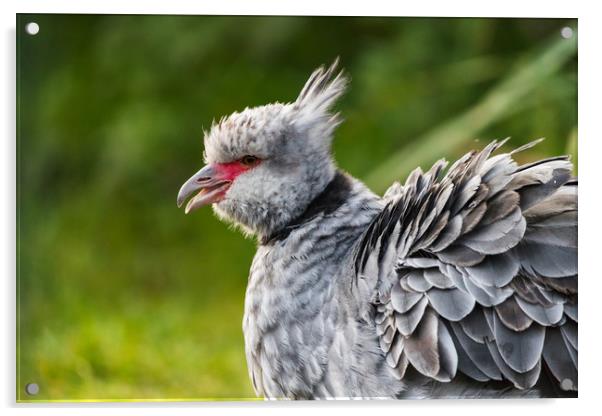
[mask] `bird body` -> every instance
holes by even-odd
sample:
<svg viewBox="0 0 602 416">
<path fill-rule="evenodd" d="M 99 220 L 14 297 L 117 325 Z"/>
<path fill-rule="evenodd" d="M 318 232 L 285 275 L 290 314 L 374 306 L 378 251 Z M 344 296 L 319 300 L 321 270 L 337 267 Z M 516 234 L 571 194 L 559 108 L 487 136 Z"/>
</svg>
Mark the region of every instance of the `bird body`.
<svg viewBox="0 0 602 416">
<path fill-rule="evenodd" d="M 329 110 L 347 83 L 341 74 L 334 76 L 334 67 L 314 71 L 295 103 L 270 105 L 236 113 L 214 125 L 204 140 L 207 165 L 182 186 L 178 199 L 180 206 L 194 191 L 201 191 L 187 203 L 187 212 L 210 203 L 219 217 L 258 237 L 258 248 L 249 273 L 243 327 L 249 374 L 257 395 L 269 398 L 307 399 L 322 398 L 531 397 L 577 394 L 577 181 L 571 177 L 572 166 L 566 157 L 555 157 L 519 167 L 512 156 L 535 142 L 509 153 L 494 154 L 505 142 L 493 142 L 481 151 L 468 153 L 445 171 L 446 163 L 440 160 L 427 173 L 416 168 L 403 185 L 396 183 L 381 197 L 336 167 L 330 153 L 331 135 L 340 119 Z"/>
<path fill-rule="evenodd" d="M 383 397 L 395 395 L 401 390 L 400 384 L 385 367 L 383 354 L 374 335 L 374 327 L 369 321 L 357 319 L 363 302 L 358 303 L 351 293 L 353 248 L 372 219 L 382 208 L 381 201 L 360 183 L 341 173 L 337 172 L 335 182 L 340 198 L 328 201 L 314 213 L 304 218 L 284 235 L 275 236 L 259 246 L 251 268 L 246 296 L 243 326 L 250 375 L 257 392 L 267 397 L 307 398 L 314 397 Z"/>
</svg>

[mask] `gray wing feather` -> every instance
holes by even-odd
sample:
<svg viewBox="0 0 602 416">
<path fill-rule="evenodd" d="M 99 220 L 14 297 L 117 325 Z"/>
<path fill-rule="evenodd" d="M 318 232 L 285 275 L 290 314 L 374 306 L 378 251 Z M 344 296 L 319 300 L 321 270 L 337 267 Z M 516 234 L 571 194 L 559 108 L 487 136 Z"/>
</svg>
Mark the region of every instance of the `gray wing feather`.
<svg viewBox="0 0 602 416">
<path fill-rule="evenodd" d="M 433 268 L 429 268 L 424 271 L 424 277 L 429 284 L 439 289 L 446 289 L 453 288 L 454 286 L 453 282 L 444 274 L 438 269 Z"/>
<path fill-rule="evenodd" d="M 577 325 L 575 322 L 568 321 L 560 327 L 561 332 L 563 336 L 571 344 L 573 348 L 578 349 L 578 339 L 577 332 L 578 334 Z"/>
<path fill-rule="evenodd" d="M 516 276 L 520 265 L 516 259 L 508 253 L 504 253 L 498 255 L 488 256 L 481 262 L 475 266 L 466 268 L 467 273 L 479 284 L 489 286 L 493 285 L 497 287 L 504 287 Z"/>
<path fill-rule="evenodd" d="M 395 368 L 397 367 L 403 351 L 404 338 L 398 334 L 397 334 L 394 340 L 391 345 L 390 352 L 391 353 L 387 354 L 386 360 L 390 367 Z"/>
<path fill-rule="evenodd" d="M 479 343 L 468 337 L 463 327 L 456 323 L 452 323 L 452 328 L 455 335 L 466 354 L 472 362 L 480 371 L 491 379 L 500 380 L 502 379 L 501 373 L 485 343 Z"/>
<path fill-rule="evenodd" d="M 395 313 L 395 324 L 399 332 L 404 336 L 408 336 L 412 334 L 421 320 L 424 314 L 426 308 L 428 304 L 428 299 L 424 297 L 406 313 Z"/>
<path fill-rule="evenodd" d="M 565 314 L 573 320 L 573 321 L 578 322 L 578 311 L 577 304 L 566 303 L 564 306 L 564 310 Z"/>
<path fill-rule="evenodd" d="M 504 326 L 510 329 L 514 332 L 520 332 L 525 330 L 530 327 L 533 321 L 520 307 L 514 297 L 510 297 L 502 303 L 494 307 L 497 316 Z"/>
<path fill-rule="evenodd" d="M 470 248 L 465 246 L 459 245 L 455 245 L 450 247 L 445 250 L 438 253 L 438 258 L 442 261 L 449 264 L 453 264 L 459 266 L 474 266 L 480 263 L 485 257 L 485 255 Z"/>
<path fill-rule="evenodd" d="M 475 299 L 478 303 L 484 306 L 492 306 L 497 305 L 505 301 L 510 296 L 514 293 L 508 287 L 500 288 L 492 287 L 487 287 L 483 285 L 479 286 L 474 280 L 466 276 L 464 278 L 464 284 L 467 290 Z"/>
<path fill-rule="evenodd" d="M 494 333 L 497 347 L 503 359 L 513 370 L 520 373 L 524 373 L 532 369 L 540 359 L 543 348 L 545 335 L 545 328 L 537 324 L 533 324 L 526 329 L 520 332 L 508 328 L 502 323 L 497 314 L 493 314 L 494 326 Z"/>
<path fill-rule="evenodd" d="M 493 223 L 509 215 L 518 205 L 520 199 L 518 193 L 511 191 L 504 191 L 493 197 L 488 203 L 488 207 L 487 211 L 482 219 L 482 223 L 486 225 Z"/>
<path fill-rule="evenodd" d="M 548 308 L 536 303 L 531 303 L 526 300 L 524 300 L 518 295 L 515 299 L 517 303 L 525 314 L 541 325 L 546 326 L 551 326 L 559 323 L 563 316 L 564 311 L 564 307 L 562 303 L 554 304 Z"/>
<path fill-rule="evenodd" d="M 438 322 L 438 330 L 437 337 L 438 343 L 437 348 L 439 352 L 440 370 L 438 374 L 434 378 L 439 381 L 444 382 L 449 382 L 455 377 L 458 365 L 458 355 L 450 334 L 445 324 L 440 319 Z"/>
<path fill-rule="evenodd" d="M 399 283 L 395 284 L 391 291 L 391 304 L 395 310 L 401 313 L 405 313 L 417 303 L 419 302 L 424 295 L 419 292 L 406 291 L 402 289 Z"/>
<path fill-rule="evenodd" d="M 458 238 L 461 233 L 462 229 L 462 219 L 458 216 L 454 217 L 448 222 L 446 227 L 444 228 L 435 242 L 430 245 L 432 251 L 437 252 L 442 250 L 446 248 L 451 244 Z"/>
<path fill-rule="evenodd" d="M 394 184 L 385 195 L 386 205 L 361 238 L 354 261 L 356 275 L 373 286 L 376 330 L 389 367 L 401 378 L 409 364 L 422 374 L 442 382 L 453 381 L 457 370 L 479 382 L 505 379 L 520 389 L 529 389 L 538 381 L 543 361 L 560 384 L 565 383 L 576 389 L 577 333 L 577 181 L 571 178 L 572 165 L 566 157 L 551 158 L 521 166 L 513 160 L 514 152 L 491 156 L 505 142 L 492 142 L 480 152 L 470 152 L 454 163 L 444 175 L 445 162 L 439 161 L 427 172 L 417 169 L 410 174 L 404 185 Z M 529 143 L 516 151 L 533 146 Z"/>
<path fill-rule="evenodd" d="M 475 299 L 467 293 L 459 289 L 451 289 L 445 290 L 434 288 L 425 293 L 429 300 L 430 305 L 436 310 L 438 314 L 451 321 L 458 321 L 467 316 L 472 310 L 475 304 Z"/>
<path fill-rule="evenodd" d="M 506 378 L 512 382 L 517 389 L 527 389 L 533 387 L 536 383 L 539 377 L 541 369 L 541 361 L 540 359 L 532 369 L 524 373 L 518 372 L 509 367 L 500 354 L 496 344 L 494 342 L 488 341 L 487 346 L 496 364 L 504 376 Z"/>
<path fill-rule="evenodd" d="M 484 344 L 486 340 L 495 340 L 486 319 L 482 309 L 480 307 L 474 309 L 466 318 L 459 322 L 459 324 L 464 332 L 469 338 L 478 343 Z"/>
<path fill-rule="evenodd" d="M 453 340 L 457 352 L 458 358 L 458 370 L 467 375 L 473 379 L 481 382 L 485 382 L 491 380 L 491 378 L 481 371 L 467 354 L 457 338 L 454 333 L 454 331 L 450 331 L 451 336 Z"/>
<path fill-rule="evenodd" d="M 547 332 L 543 354 L 546 363 L 550 370 L 560 382 L 560 386 L 566 390 L 577 390 L 577 368 L 575 363 L 571 358 L 567 350 L 561 334 L 559 328 L 549 328 Z"/>
<path fill-rule="evenodd" d="M 438 376 L 440 369 L 440 365 L 437 336 L 438 334 L 438 318 L 431 310 L 427 310 L 423 318 L 414 332 L 405 341 L 404 351 L 409 361 L 409 363 L 421 373 L 428 376 L 433 377 Z"/>
<path fill-rule="evenodd" d="M 577 349 L 573 347 L 564 335 L 564 333 L 562 333 L 563 337 L 563 339 L 565 342 L 566 348 L 570 356 L 574 366 L 577 370 L 578 366 L 578 353 Z"/>
<path fill-rule="evenodd" d="M 420 292 L 424 292 L 432 288 L 433 284 L 428 281 L 425 277 L 423 271 L 416 270 L 409 272 L 406 278 L 408 286 L 414 290 Z"/>
<path fill-rule="evenodd" d="M 487 203 L 483 201 L 477 205 L 474 209 L 470 209 L 463 218 L 462 225 L 461 234 L 463 235 L 468 233 L 474 229 L 480 224 L 483 217 L 487 211 L 488 207 Z M 485 193 L 487 192 L 487 187 L 484 185 L 482 185 Z"/>
<path fill-rule="evenodd" d="M 577 274 L 577 249 L 570 247 L 559 247 L 554 245 L 522 243 L 519 248 L 521 266 L 530 274 L 554 278 L 555 277 L 571 276 Z"/>
<path fill-rule="evenodd" d="M 517 211 L 520 218 L 515 222 L 510 223 L 507 229 L 501 228 L 501 227 L 497 230 L 489 230 L 489 233 L 485 234 L 481 234 L 476 237 L 474 236 L 468 236 L 462 240 L 462 244 L 482 254 L 498 254 L 506 252 L 520 242 L 523 237 L 526 227 L 526 222 L 518 210 Z M 498 231 L 504 230 L 499 238 L 495 239 L 489 239 L 489 237 L 499 236 Z M 475 239 L 477 238 L 483 238 L 483 240 Z"/>
</svg>

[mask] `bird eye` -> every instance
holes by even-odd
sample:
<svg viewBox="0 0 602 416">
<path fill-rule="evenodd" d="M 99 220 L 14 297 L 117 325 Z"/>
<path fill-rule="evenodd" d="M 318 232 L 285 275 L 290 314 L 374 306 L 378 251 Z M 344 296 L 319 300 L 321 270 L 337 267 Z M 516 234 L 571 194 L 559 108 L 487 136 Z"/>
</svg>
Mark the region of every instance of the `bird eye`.
<svg viewBox="0 0 602 416">
<path fill-rule="evenodd" d="M 246 166 L 254 166 L 260 160 L 256 157 L 251 155 L 247 155 L 240 159 L 240 161 L 241 163 Z"/>
</svg>

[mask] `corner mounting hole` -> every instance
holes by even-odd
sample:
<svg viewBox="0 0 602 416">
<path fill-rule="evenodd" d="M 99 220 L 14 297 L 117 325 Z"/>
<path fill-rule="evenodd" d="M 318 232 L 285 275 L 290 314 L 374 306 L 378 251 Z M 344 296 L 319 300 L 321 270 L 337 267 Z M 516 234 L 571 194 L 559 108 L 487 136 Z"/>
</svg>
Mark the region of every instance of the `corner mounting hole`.
<svg viewBox="0 0 602 416">
<path fill-rule="evenodd" d="M 39 392 L 39 387 L 37 383 L 29 383 L 25 386 L 25 390 L 27 394 L 33 396 L 38 394 Z"/>
<path fill-rule="evenodd" d="M 567 26 L 561 29 L 561 37 L 565 39 L 569 39 L 572 38 L 573 34 L 573 30 L 572 28 Z"/>
<path fill-rule="evenodd" d="M 40 29 L 38 24 L 34 22 L 30 22 L 25 26 L 25 30 L 27 34 L 32 35 L 32 36 L 37 34 L 38 33 Z"/>
<path fill-rule="evenodd" d="M 574 389 L 574 385 L 573 381 L 567 378 L 566 378 L 564 379 L 563 379 L 560 385 L 561 389 L 566 390 L 564 391 L 572 390 Z"/>
</svg>

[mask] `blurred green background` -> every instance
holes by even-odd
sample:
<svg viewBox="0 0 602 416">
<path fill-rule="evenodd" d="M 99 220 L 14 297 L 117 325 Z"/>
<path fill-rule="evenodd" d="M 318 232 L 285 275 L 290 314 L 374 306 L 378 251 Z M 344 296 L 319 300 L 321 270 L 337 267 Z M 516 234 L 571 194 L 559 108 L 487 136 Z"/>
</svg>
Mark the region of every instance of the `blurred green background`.
<svg viewBox="0 0 602 416">
<path fill-rule="evenodd" d="M 337 57 L 352 78 L 351 89 L 338 106 L 347 120 L 337 131 L 334 149 L 339 165 L 380 192 L 419 164 L 424 168 L 439 157 L 455 158 L 470 148 L 482 147 L 491 139 L 512 136 L 511 147 L 542 136 L 548 140 L 518 157 L 523 161 L 569 152 L 576 163 L 577 133 L 577 72 L 576 19 L 510 19 L 153 16 L 19 15 L 17 19 L 18 111 L 18 400 L 230 399 L 255 397 L 247 375 L 241 326 L 247 272 L 256 245 L 216 220 L 208 208 L 187 216 L 174 204 L 179 186 L 201 166 L 202 128 L 209 127 L 212 119 L 249 106 L 294 99 L 312 69 Z M 32 20 L 38 23 L 41 31 L 34 37 L 24 33 L 24 25 Z M 27 396 L 23 387 L 32 381 L 40 385 L 39 395 Z M 560 36 L 562 27 L 574 28 L 572 39 Z"/>
</svg>

